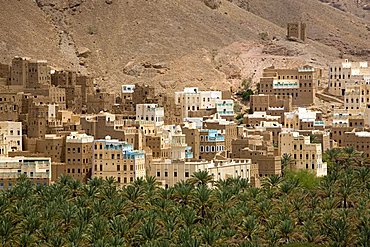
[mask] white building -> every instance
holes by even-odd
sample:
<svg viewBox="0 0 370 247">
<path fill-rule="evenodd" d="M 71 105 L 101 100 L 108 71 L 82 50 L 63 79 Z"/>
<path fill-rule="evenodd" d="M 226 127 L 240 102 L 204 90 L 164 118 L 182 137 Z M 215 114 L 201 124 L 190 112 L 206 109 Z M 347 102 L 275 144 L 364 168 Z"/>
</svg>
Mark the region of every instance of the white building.
<svg viewBox="0 0 370 247">
<path fill-rule="evenodd" d="M 2 138 L 5 145 L 6 143 L 7 147 L 6 153 L 7 155 L 7 152 L 16 151 L 22 151 L 22 123 L 20 122 L 4 121 L 0 122 L 0 138 Z"/>
<path fill-rule="evenodd" d="M 94 137 L 86 134 L 85 133 L 71 132 L 66 138 L 66 143 L 80 143 L 78 144 L 87 143 L 93 143 L 94 139 Z"/>
<path fill-rule="evenodd" d="M 172 186 L 180 181 L 185 181 L 189 179 L 194 172 L 201 171 L 208 171 L 209 174 L 213 175 L 215 181 L 219 180 L 223 180 L 231 177 L 235 178 L 239 177 L 247 179 L 251 181 L 251 159 L 225 159 L 210 161 L 198 161 L 194 162 L 182 161 L 176 161 L 168 159 L 156 159 L 152 161 L 150 173 L 149 174 L 153 176 L 165 186 Z"/>
<path fill-rule="evenodd" d="M 162 107 L 158 107 L 158 105 L 156 104 L 137 104 L 136 107 L 136 120 L 139 121 L 153 122 L 157 126 L 162 126 L 164 123 L 164 108 Z"/>
<path fill-rule="evenodd" d="M 200 91 L 198 87 L 187 87 L 181 92 L 175 92 L 175 102 L 177 105 L 181 105 L 183 118 L 189 117 L 189 112 L 194 111 L 204 110 L 211 109 L 216 109 L 217 103 L 224 104 L 219 106 L 219 110 L 226 114 L 223 110 L 230 112 L 230 100 L 222 100 L 222 91 Z M 232 109 L 233 111 L 233 106 Z"/>
<path fill-rule="evenodd" d="M 201 103 L 200 109 L 211 109 L 216 108 L 216 101 L 222 99 L 222 92 L 220 91 L 200 91 L 200 95 Z"/>
<path fill-rule="evenodd" d="M 234 115 L 234 101 L 231 99 L 217 99 L 215 102 L 216 107 L 216 111 L 220 116 L 225 117 L 233 117 Z"/>
<path fill-rule="evenodd" d="M 370 69 L 368 61 L 358 62 L 352 62 L 347 59 L 343 60 L 345 61 L 339 63 L 335 63 L 329 66 L 329 73 L 328 90 L 330 94 L 337 96 L 345 96 L 347 88 L 347 86 L 353 83 L 360 82 L 370 82 Z"/>
<path fill-rule="evenodd" d="M 183 134 L 180 126 L 170 125 L 166 125 L 163 130 L 164 140 L 165 142 L 167 140 L 171 149 L 170 154 L 171 161 L 172 160 L 184 160 L 186 157 L 186 148 L 187 150 L 186 138 L 185 134 Z"/>
<path fill-rule="evenodd" d="M 0 189 L 12 188 L 18 177 L 23 174 L 30 178 L 34 183 L 43 184 L 49 184 L 51 177 L 51 158 L 31 157 L 7 157 L 0 159 Z"/>
<path fill-rule="evenodd" d="M 129 84 L 125 85 L 122 85 L 122 91 L 120 91 L 124 94 L 131 94 L 133 93 L 135 89 L 135 85 L 133 84 Z"/>
</svg>

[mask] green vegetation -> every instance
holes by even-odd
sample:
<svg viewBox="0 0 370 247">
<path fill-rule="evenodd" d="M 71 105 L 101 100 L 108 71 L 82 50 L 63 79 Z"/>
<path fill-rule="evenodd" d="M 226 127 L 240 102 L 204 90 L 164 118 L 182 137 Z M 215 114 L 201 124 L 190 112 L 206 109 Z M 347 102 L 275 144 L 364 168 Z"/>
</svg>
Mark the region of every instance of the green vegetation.
<svg viewBox="0 0 370 247">
<path fill-rule="evenodd" d="M 359 153 L 352 149 L 338 150 L 327 151 L 324 158 L 329 162 L 330 170 L 328 176 L 318 179 L 307 173 L 286 171 L 284 177 L 272 176 L 262 180 L 262 188 L 251 188 L 245 179 L 228 179 L 224 181 L 215 181 L 207 172 L 197 172 L 186 182 L 181 182 L 167 189 L 160 188 L 154 178 L 138 179 L 133 184 L 123 188 L 117 188 L 114 180 L 110 178 L 106 180 L 92 179 L 85 185 L 68 177 L 61 177 L 57 183 L 49 186 L 32 185 L 27 178 L 21 176 L 13 189 L 0 192 L 0 246 L 162 246 L 281 246 L 370 246 L 370 170 L 366 159 Z"/>
<path fill-rule="evenodd" d="M 242 100 L 248 101 L 250 100 L 250 96 L 254 94 L 253 90 L 250 88 L 252 83 L 252 79 L 250 78 L 246 79 L 244 79 L 241 84 L 241 91 L 240 91 L 236 94 L 240 96 L 244 99 Z"/>
<path fill-rule="evenodd" d="M 259 35 L 260 39 L 265 41 L 269 40 L 269 34 L 266 32 L 263 32 L 259 33 Z"/>
</svg>

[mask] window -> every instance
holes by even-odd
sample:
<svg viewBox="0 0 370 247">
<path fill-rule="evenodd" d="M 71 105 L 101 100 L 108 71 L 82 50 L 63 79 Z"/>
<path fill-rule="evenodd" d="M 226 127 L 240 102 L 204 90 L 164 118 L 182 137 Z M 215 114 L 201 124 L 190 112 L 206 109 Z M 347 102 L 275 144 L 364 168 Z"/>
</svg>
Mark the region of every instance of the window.
<svg viewBox="0 0 370 247">
<path fill-rule="evenodd" d="M 120 171 L 120 165 L 117 165 L 117 171 Z"/>
<path fill-rule="evenodd" d="M 158 170 L 156 174 L 157 174 L 157 177 L 160 177 L 160 172 Z"/>
<path fill-rule="evenodd" d="M 177 171 L 174 172 L 174 177 L 177 177 Z"/>
<path fill-rule="evenodd" d="M 189 172 L 186 171 L 185 173 L 185 177 L 189 177 Z"/>
<path fill-rule="evenodd" d="M 165 177 L 168 177 L 168 173 L 169 172 L 165 171 Z"/>
</svg>

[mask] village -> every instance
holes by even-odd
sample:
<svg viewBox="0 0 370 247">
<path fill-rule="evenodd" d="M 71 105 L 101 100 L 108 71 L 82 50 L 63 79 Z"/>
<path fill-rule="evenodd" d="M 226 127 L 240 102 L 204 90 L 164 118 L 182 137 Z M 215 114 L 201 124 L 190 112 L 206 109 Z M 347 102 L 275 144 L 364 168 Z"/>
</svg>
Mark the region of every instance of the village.
<svg viewBox="0 0 370 247">
<path fill-rule="evenodd" d="M 123 85 L 119 95 L 97 86 L 91 77 L 80 75 L 73 71 L 52 71 L 47 62 L 23 57 L 14 57 L 11 65 L 1 64 L 0 69 L 0 189 L 11 188 L 20 174 L 25 174 L 36 184 L 51 184 L 64 174 L 83 182 L 95 177 L 106 179 L 112 176 L 122 187 L 139 178 L 153 176 L 165 187 L 172 186 L 182 180 L 188 180 L 195 171 L 205 171 L 214 176 L 215 180 L 237 177 L 248 179 L 251 185 L 258 187 L 264 177 L 281 174 L 285 169 L 310 171 L 317 176 L 326 176 L 327 165 L 323 160 L 323 152 L 338 147 L 351 147 L 369 157 L 370 153 L 370 68 L 368 62 L 353 62 L 346 60 L 333 64 L 328 68 L 316 68 L 309 66 L 294 68 L 266 68 L 260 80 L 258 92 L 250 96 L 248 111 L 239 115 L 235 111 L 235 95 L 230 90 L 220 91 L 203 91 L 196 87 L 188 87 L 174 94 L 165 94 L 148 85 Z M 323 84 L 323 73 L 329 73 L 326 94 L 342 103 L 327 104 L 331 114 L 310 110 Z"/>
</svg>

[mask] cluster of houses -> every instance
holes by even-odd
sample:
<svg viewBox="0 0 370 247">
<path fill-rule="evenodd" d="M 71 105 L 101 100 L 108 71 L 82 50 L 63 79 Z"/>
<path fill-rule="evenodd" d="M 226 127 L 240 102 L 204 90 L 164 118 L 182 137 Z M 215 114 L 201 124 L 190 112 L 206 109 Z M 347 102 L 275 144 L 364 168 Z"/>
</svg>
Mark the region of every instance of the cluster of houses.
<svg viewBox="0 0 370 247">
<path fill-rule="evenodd" d="M 252 95 L 250 101 L 250 110 L 243 115 L 242 122 L 236 120 L 235 103 L 231 91 L 204 91 L 197 87 L 188 87 L 179 92 L 169 94 L 147 85 L 122 85 L 121 93 L 115 94 L 97 86 L 93 78 L 70 71 L 53 71 L 47 62 L 16 56 L 10 65 L 0 63 L 0 189 L 11 188 L 19 176 L 24 174 L 38 184 L 49 184 L 54 182 L 62 175 L 68 175 L 82 182 L 94 177 L 103 178 L 113 177 L 122 187 L 140 177 L 153 176 L 165 187 L 171 186 L 179 181 L 188 179 L 196 171 L 208 171 L 216 180 L 231 177 L 240 177 L 248 179 L 252 186 L 259 186 L 262 178 L 281 174 L 283 154 L 291 154 L 290 168 L 296 170 L 307 170 L 318 176 L 327 175 L 327 165 L 322 159 L 322 153 L 331 148 L 352 146 L 369 157 L 370 153 L 370 69 L 367 62 L 355 62 L 345 61 L 331 65 L 327 70 L 308 66 L 290 69 L 266 68 L 260 80 L 258 94 Z M 314 108 L 318 90 L 322 90 L 324 84 L 329 86 L 324 89 L 330 114 L 326 114 Z M 327 81 L 323 75 L 324 71 L 328 72 Z M 336 104 L 331 104 L 330 99 L 335 99 Z"/>
</svg>

